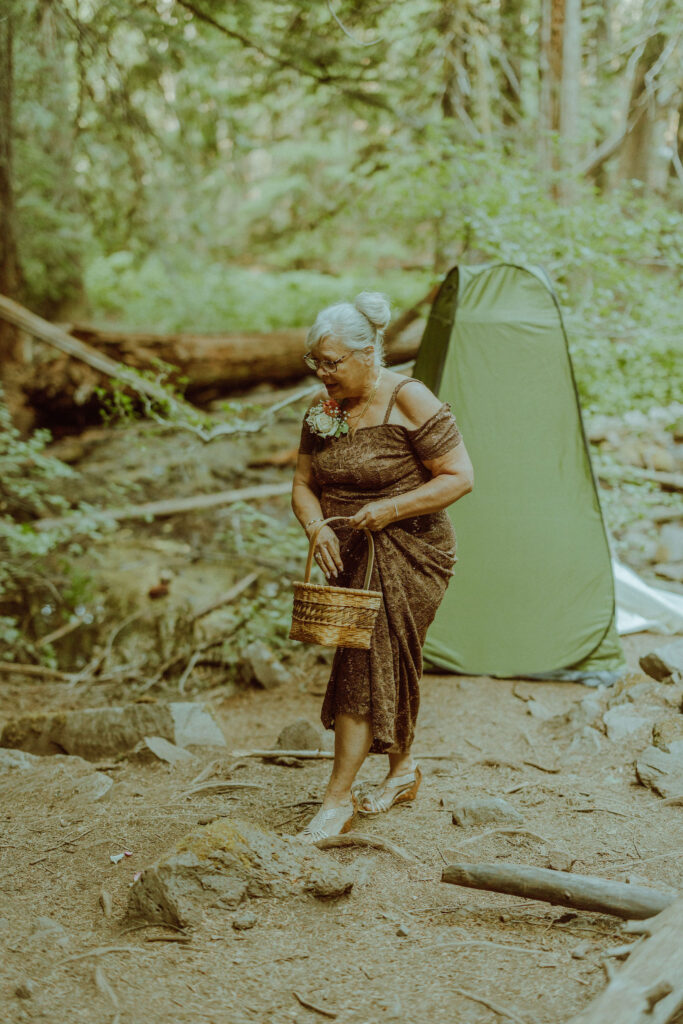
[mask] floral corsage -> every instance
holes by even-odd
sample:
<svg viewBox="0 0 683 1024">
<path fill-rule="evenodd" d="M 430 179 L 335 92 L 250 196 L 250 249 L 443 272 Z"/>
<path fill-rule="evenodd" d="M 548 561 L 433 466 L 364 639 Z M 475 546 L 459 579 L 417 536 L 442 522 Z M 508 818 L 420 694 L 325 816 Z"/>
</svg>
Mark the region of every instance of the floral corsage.
<svg viewBox="0 0 683 1024">
<path fill-rule="evenodd" d="M 306 422 L 312 433 L 324 438 L 338 438 L 348 433 L 349 427 L 347 420 L 347 414 L 334 399 L 330 398 L 319 402 L 310 409 L 306 417 Z"/>
</svg>

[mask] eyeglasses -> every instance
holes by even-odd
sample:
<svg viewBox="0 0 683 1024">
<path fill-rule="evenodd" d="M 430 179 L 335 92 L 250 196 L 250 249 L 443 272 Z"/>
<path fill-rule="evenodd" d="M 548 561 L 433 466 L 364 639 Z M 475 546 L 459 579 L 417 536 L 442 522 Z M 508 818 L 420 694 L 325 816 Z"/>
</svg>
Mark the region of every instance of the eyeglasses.
<svg viewBox="0 0 683 1024">
<path fill-rule="evenodd" d="M 316 372 L 321 369 L 326 373 L 336 373 L 339 365 L 349 358 L 352 353 L 349 353 L 345 356 L 335 360 L 317 359 L 308 353 L 302 357 L 307 367 Z"/>
</svg>

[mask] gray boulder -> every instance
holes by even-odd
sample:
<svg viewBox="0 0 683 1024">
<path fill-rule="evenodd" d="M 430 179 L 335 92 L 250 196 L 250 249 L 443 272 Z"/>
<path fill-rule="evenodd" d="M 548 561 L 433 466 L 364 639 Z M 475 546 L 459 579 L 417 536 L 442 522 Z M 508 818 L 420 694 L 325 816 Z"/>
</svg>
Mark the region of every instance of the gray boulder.
<svg viewBox="0 0 683 1024">
<path fill-rule="evenodd" d="M 200 919 L 202 906 L 206 904 L 234 909 L 249 897 L 285 898 L 306 893 L 323 898 L 336 898 L 352 889 L 353 879 L 350 869 L 331 860 L 315 848 L 306 845 L 291 837 L 280 837 L 245 821 L 233 818 L 223 818 L 203 827 L 198 827 L 181 839 L 173 850 L 143 872 L 130 889 L 128 908 L 131 917 L 180 926 L 195 923 Z"/>
<path fill-rule="evenodd" d="M 7 747 L 44 755 L 65 753 L 93 760 L 107 759 L 130 751 L 147 736 L 158 736 L 180 747 L 192 745 L 226 745 L 225 737 L 211 714 L 199 704 L 187 702 L 164 704 L 131 704 L 120 707 L 96 708 L 28 716 L 8 722 L 0 735 L 0 747 Z"/>
</svg>

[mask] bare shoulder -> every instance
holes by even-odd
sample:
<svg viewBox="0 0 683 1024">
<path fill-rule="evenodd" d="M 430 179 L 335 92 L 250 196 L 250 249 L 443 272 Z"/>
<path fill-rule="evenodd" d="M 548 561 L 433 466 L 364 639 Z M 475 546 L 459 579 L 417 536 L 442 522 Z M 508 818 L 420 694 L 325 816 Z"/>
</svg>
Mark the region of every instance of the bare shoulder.
<svg viewBox="0 0 683 1024">
<path fill-rule="evenodd" d="M 429 388 L 420 381 L 412 380 L 401 387 L 396 398 L 396 407 L 402 419 L 412 428 L 420 426 L 433 416 L 441 407 L 443 403 L 434 395 Z"/>
</svg>

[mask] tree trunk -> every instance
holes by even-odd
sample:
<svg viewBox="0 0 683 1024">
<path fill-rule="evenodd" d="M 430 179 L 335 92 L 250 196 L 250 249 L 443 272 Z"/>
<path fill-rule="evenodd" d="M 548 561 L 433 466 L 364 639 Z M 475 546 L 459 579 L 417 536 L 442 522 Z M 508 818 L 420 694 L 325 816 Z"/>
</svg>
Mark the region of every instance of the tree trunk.
<svg viewBox="0 0 683 1024">
<path fill-rule="evenodd" d="M 578 154 L 580 80 L 581 72 L 581 0 L 565 0 L 565 15 L 562 54 L 562 71 L 560 95 L 560 147 L 561 167 L 563 174 L 560 191 L 563 201 L 570 202 L 574 196 L 573 179 L 576 169 Z"/>
<path fill-rule="evenodd" d="M 0 293 L 13 297 L 17 295 L 20 283 L 20 274 L 17 251 L 12 168 L 12 107 L 13 85 L 13 18 L 11 4 L 0 20 L 0 232 Z M 13 326 L 4 321 L 0 321 L 0 374 L 6 363 L 14 358 L 18 341 L 18 333 Z"/>
<path fill-rule="evenodd" d="M 524 49 L 524 35 L 522 17 L 524 7 L 523 0 L 500 0 L 500 38 L 502 54 L 502 78 L 500 90 L 502 106 L 502 122 L 504 126 L 509 127 L 516 124 L 522 116 L 521 94 L 522 60 Z"/>
<path fill-rule="evenodd" d="M 647 922 L 649 937 L 632 951 L 625 966 L 615 973 L 606 988 L 582 1011 L 567 1024 L 604 1024 L 607 1020 L 624 1024 L 675 1024 L 683 1019 L 683 900 L 679 899 L 662 912 Z"/>
<path fill-rule="evenodd" d="M 627 120 L 636 122 L 624 141 L 621 151 L 618 176 L 622 180 L 637 180 L 653 188 L 663 188 L 661 161 L 657 152 L 662 143 L 668 111 L 658 102 L 656 87 L 648 76 L 662 55 L 667 41 L 665 36 L 660 33 L 648 40 L 637 66 L 629 101 Z M 667 160 L 665 175 L 669 173 Z"/>
</svg>

